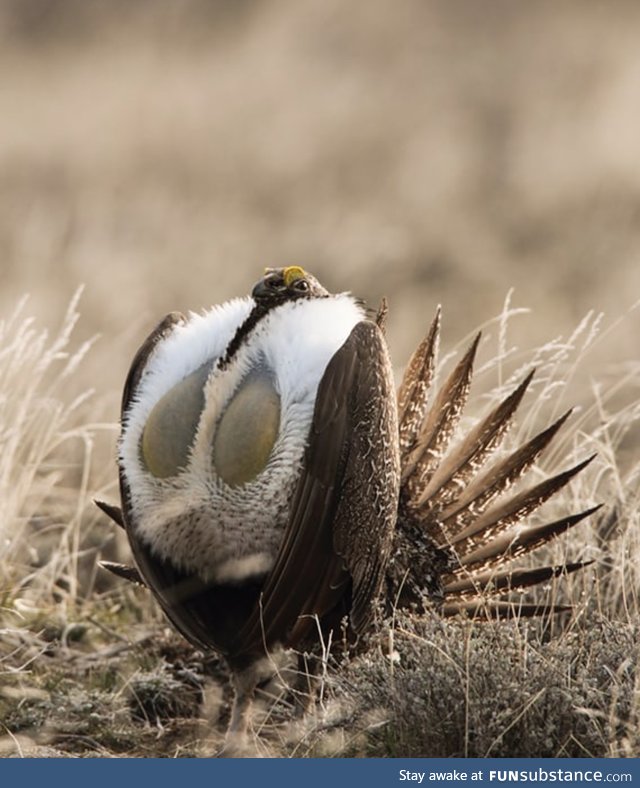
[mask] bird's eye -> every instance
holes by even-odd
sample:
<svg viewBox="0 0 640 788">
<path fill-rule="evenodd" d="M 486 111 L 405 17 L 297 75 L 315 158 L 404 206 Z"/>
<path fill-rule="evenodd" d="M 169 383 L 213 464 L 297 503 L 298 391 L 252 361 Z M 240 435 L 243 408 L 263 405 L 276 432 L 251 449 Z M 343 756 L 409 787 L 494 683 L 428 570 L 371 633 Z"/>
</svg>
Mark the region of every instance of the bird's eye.
<svg viewBox="0 0 640 788">
<path fill-rule="evenodd" d="M 142 461 L 148 470 L 157 478 L 167 478 L 177 475 L 188 463 L 190 449 L 193 443 L 202 410 L 204 406 L 204 385 L 211 370 L 211 363 L 206 363 L 177 384 L 158 401 L 151 411 L 143 431 L 140 449 Z"/>
<path fill-rule="evenodd" d="M 304 279 L 298 279 L 294 284 L 294 289 L 300 292 L 307 292 L 309 289 L 309 283 Z"/>
</svg>

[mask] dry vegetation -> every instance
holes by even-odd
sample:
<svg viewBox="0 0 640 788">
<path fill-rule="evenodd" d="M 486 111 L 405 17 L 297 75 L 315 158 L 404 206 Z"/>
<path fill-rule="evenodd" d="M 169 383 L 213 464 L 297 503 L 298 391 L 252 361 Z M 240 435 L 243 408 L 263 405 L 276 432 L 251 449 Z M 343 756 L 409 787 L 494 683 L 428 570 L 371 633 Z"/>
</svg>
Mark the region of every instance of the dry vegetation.
<svg viewBox="0 0 640 788">
<path fill-rule="evenodd" d="M 546 519 L 604 501 L 604 509 L 535 560 L 593 560 L 590 568 L 537 593 L 571 602 L 575 613 L 549 621 L 490 624 L 402 616 L 383 629 L 367 654 L 348 664 L 328 666 L 321 705 L 303 724 L 289 724 L 285 700 L 265 702 L 254 720 L 256 752 L 277 755 L 639 756 L 640 691 L 637 668 L 640 643 L 639 398 L 640 195 L 638 81 L 637 4 L 545 2 L 517 10 L 508 2 L 410 2 L 403 11 L 377 0 L 362 10 L 343 2 L 181 3 L 113 2 L 6 0 L 0 8 L 0 502 L 0 755 L 183 756 L 209 754 L 219 746 L 229 699 L 223 665 L 196 653 L 168 628 L 143 590 L 110 581 L 96 566 L 99 558 L 127 558 L 126 546 L 92 504 L 93 497 L 115 500 L 115 424 L 122 381 L 137 343 L 157 317 L 171 309 L 196 309 L 246 291 L 265 264 L 304 263 L 333 289 L 350 288 L 374 302 L 386 294 L 391 304 L 390 343 L 397 364 L 419 340 L 437 300 L 445 307 L 445 365 L 462 345 L 450 344 L 488 319 L 484 334 L 466 426 L 532 364 L 538 372 L 514 431 L 513 440 L 530 435 L 569 406 L 578 406 L 561 439 L 534 473 L 545 473 L 597 451 L 597 461 L 542 512 Z M 510 286 L 530 312 L 501 305 Z"/>
</svg>

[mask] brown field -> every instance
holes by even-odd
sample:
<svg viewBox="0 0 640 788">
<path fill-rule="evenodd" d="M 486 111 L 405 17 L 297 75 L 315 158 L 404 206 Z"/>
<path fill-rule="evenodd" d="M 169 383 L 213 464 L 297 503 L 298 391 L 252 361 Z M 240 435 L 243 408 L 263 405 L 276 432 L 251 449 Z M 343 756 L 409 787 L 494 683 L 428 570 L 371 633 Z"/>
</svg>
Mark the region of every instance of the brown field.
<svg viewBox="0 0 640 788">
<path fill-rule="evenodd" d="M 535 362 L 540 373 L 517 426 L 520 437 L 531 434 L 569 405 L 578 406 L 562 444 L 542 464 L 546 471 L 598 450 L 598 460 L 549 509 L 564 512 L 604 501 L 603 514 L 547 550 L 556 559 L 594 559 L 593 567 L 548 591 L 577 606 L 568 620 L 481 626 L 466 621 L 410 620 L 396 622 L 397 665 L 380 650 L 328 675 L 324 703 L 302 726 L 286 725 L 287 709 L 266 707 L 254 722 L 256 750 L 267 755 L 640 755 L 637 659 L 640 576 L 638 513 L 640 378 L 640 6 L 630 0 L 515 4 L 506 0 L 411 0 L 403 2 L 168 0 L 0 0 L 0 555 L 0 755 L 204 755 L 218 746 L 229 701 L 221 665 L 204 659 L 169 631 L 143 592 L 113 583 L 95 566 L 98 557 L 127 559 L 127 550 L 91 503 L 94 497 L 117 500 L 115 449 L 119 396 L 132 354 L 155 322 L 169 310 L 194 311 L 248 291 L 265 266 L 303 264 L 332 290 L 351 290 L 374 305 L 385 295 L 391 304 L 387 338 L 398 370 L 420 340 L 438 303 L 444 310 L 444 355 L 484 326 L 470 421 L 484 410 L 493 390 Z"/>
</svg>

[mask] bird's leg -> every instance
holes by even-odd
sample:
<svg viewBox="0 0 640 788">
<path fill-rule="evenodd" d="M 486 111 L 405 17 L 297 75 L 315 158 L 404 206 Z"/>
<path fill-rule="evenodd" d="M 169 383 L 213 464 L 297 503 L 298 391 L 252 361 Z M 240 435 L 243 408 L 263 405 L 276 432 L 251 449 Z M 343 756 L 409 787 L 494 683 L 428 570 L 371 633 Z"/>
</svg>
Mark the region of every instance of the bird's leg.
<svg viewBox="0 0 640 788">
<path fill-rule="evenodd" d="M 248 737 L 248 730 L 252 703 L 256 689 L 262 680 L 273 673 L 273 665 L 270 656 L 257 660 L 240 669 L 231 668 L 231 680 L 234 691 L 234 697 L 223 749 L 220 755 L 224 757 L 232 757 L 246 755 L 250 752 Z"/>
<path fill-rule="evenodd" d="M 247 744 L 247 732 L 251 707 L 254 694 L 259 678 L 259 672 L 255 663 L 243 670 L 232 673 L 232 682 L 234 690 L 234 696 L 230 718 L 225 739 L 225 750 L 243 750 Z"/>
</svg>

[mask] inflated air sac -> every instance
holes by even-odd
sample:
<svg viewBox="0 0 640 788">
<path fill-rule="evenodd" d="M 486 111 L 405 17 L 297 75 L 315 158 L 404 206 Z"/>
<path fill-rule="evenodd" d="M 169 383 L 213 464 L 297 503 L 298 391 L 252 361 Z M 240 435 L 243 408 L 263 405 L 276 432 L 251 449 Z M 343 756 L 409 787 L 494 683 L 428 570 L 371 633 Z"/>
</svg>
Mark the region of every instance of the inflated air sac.
<svg viewBox="0 0 640 788">
<path fill-rule="evenodd" d="M 168 478 L 176 475 L 187 466 L 191 447 L 193 443 L 204 404 L 204 387 L 212 367 L 212 363 L 208 362 L 179 382 L 158 401 L 149 415 L 142 435 L 141 452 L 144 465 L 156 478 Z"/>
<path fill-rule="evenodd" d="M 280 421 L 280 397 L 268 372 L 261 369 L 250 372 L 245 378 L 224 412 L 218 424 L 213 445 L 213 465 L 218 476 L 229 486 L 236 487 L 243 485 L 255 479 L 266 466 L 277 438 Z"/>
</svg>

